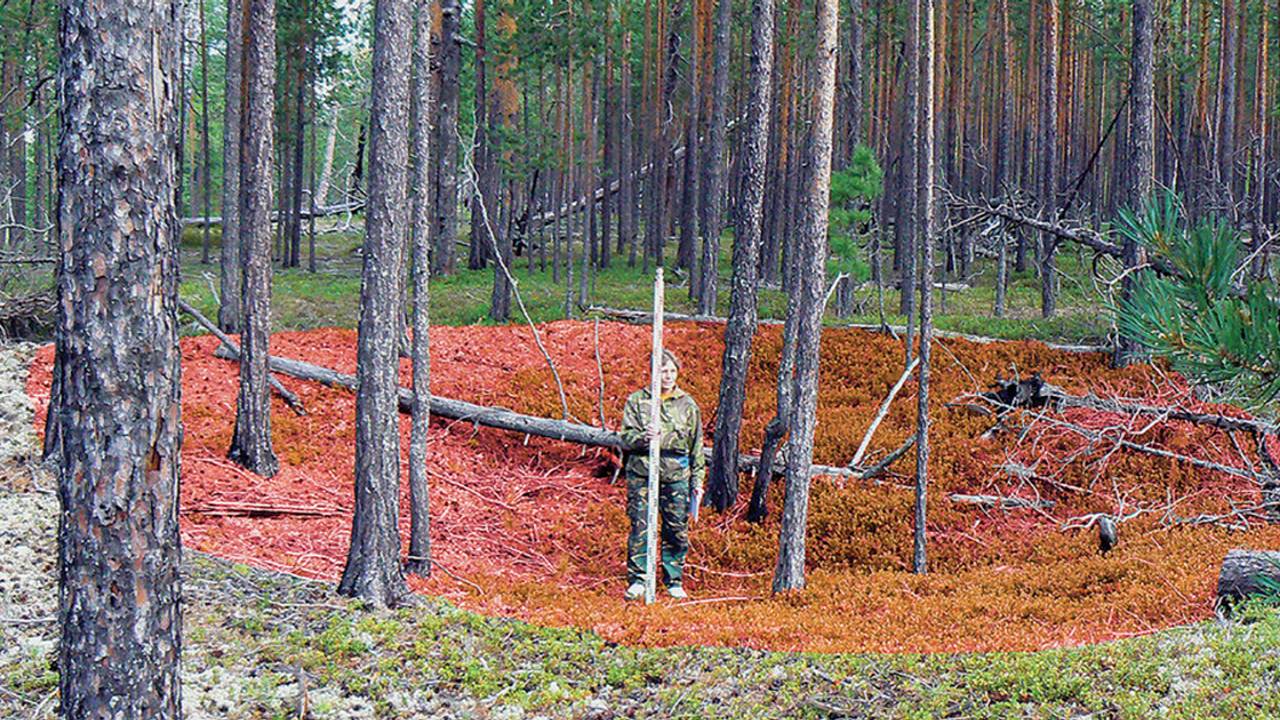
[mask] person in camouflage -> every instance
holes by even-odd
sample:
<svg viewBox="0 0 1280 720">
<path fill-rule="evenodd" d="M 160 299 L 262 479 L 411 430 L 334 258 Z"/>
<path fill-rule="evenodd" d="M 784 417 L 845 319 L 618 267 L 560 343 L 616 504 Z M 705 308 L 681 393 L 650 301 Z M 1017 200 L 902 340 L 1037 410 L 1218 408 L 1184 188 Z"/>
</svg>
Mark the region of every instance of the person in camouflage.
<svg viewBox="0 0 1280 720">
<path fill-rule="evenodd" d="M 643 597 L 646 559 L 646 544 L 649 458 L 648 449 L 651 442 L 660 442 L 659 480 L 660 550 L 662 578 L 671 596 L 677 598 L 688 597 L 682 586 L 682 570 L 688 547 L 688 519 L 690 510 L 701 502 L 705 475 L 705 458 L 703 452 L 703 430 L 700 410 L 693 398 L 676 384 L 680 363 L 672 353 L 664 350 L 660 377 L 661 391 L 660 428 L 649 428 L 651 391 L 645 388 L 632 393 L 625 402 L 621 435 L 626 447 L 627 510 L 631 525 L 627 546 L 628 600 Z"/>
</svg>

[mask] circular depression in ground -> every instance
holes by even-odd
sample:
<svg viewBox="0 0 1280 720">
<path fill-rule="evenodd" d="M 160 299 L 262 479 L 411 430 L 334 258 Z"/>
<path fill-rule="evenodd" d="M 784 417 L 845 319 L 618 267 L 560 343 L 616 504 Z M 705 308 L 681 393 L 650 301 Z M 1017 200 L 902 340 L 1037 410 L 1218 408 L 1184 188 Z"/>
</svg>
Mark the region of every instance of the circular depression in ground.
<svg viewBox="0 0 1280 720">
<path fill-rule="evenodd" d="M 1246 533 L 1205 526 L 1170 526 L 1170 518 L 1226 511 L 1229 499 L 1257 500 L 1251 483 L 1170 460 L 1110 448 L 1043 426 L 981 439 L 993 421 L 947 401 L 984 388 L 998 374 L 1041 372 L 1045 379 L 1074 392 L 1096 391 L 1158 401 L 1186 393 L 1180 379 L 1146 365 L 1111 371 L 1104 356 L 1056 351 L 1034 342 L 983 343 L 940 338 L 934 357 L 930 407 L 934 422 L 928 533 L 931 574 L 910 574 L 913 453 L 905 456 L 879 484 L 814 478 L 807 545 L 808 588 L 776 597 L 769 590 L 777 542 L 782 483 L 771 488 L 769 520 L 753 526 L 737 511 L 721 517 L 707 512 L 692 529 L 687 584 L 693 598 L 645 607 L 624 602 L 625 489 L 614 479 L 618 460 L 609 452 L 438 419 L 433 422 L 428 463 L 435 576 L 412 586 L 478 612 L 594 631 L 610 641 L 650 645 L 710 644 L 827 652 L 906 652 L 1032 650 L 1133 636 L 1211 616 L 1217 568 L 1228 547 L 1280 545 L 1280 532 L 1254 524 Z M 282 376 L 308 409 L 301 418 L 273 399 L 273 441 L 282 469 L 274 478 L 258 478 L 225 460 L 235 414 L 237 366 L 212 356 L 216 341 L 207 336 L 183 339 L 182 533 L 185 546 L 253 565 L 333 581 L 339 576 L 349 540 L 354 446 L 354 395 Z M 528 327 L 433 327 L 432 393 L 549 417 L 562 415 L 558 391 Z M 847 464 L 902 365 L 902 344 L 891 337 L 854 329 L 829 329 L 823 334 L 815 463 Z M 624 397 L 646 380 L 649 327 L 565 321 L 539 326 L 576 418 L 617 428 Z M 684 358 L 681 383 L 702 405 L 709 438 L 714 423 L 722 344 L 722 325 L 668 324 L 666 343 Z M 743 425 L 743 451 L 755 452 L 772 410 L 780 329 L 765 325 L 755 341 Z M 347 329 L 274 334 L 271 352 L 354 373 L 356 333 Z M 1174 422 L 1146 429 L 1137 439 L 1170 451 L 1229 461 L 1235 451 L 1228 438 L 1212 431 Z M 1122 499 L 1128 509 L 1173 505 L 1169 513 L 1146 512 L 1121 525 L 1122 544 L 1106 557 L 1098 554 L 1092 532 L 1061 528 L 1069 518 L 1117 510 Z M 870 458 L 882 457 L 914 431 L 915 382 L 906 385 L 871 443 Z M 951 493 L 1035 496 L 1056 503 L 1051 510 L 988 510 L 947 500 Z M 28 384 L 41 424 L 48 397 L 52 347 L 37 352 Z M 1074 410 L 1072 423 L 1113 428 L 1124 419 Z M 406 463 L 409 419 L 401 418 Z M 403 361 L 402 384 L 409 385 L 409 364 Z"/>
</svg>

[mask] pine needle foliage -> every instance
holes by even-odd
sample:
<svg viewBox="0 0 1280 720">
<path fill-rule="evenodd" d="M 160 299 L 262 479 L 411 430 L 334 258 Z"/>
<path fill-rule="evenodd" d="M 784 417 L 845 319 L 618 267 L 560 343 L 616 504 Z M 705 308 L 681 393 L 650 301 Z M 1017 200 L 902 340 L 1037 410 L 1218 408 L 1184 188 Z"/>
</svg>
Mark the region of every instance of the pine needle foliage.
<svg viewBox="0 0 1280 720">
<path fill-rule="evenodd" d="M 870 266 L 859 252 L 859 241 L 872 219 L 872 204 L 883 192 L 883 172 L 870 148 L 860 145 L 855 150 L 849 167 L 831 174 L 829 229 L 830 252 L 827 269 L 830 274 L 846 273 L 859 282 L 865 280 L 870 276 Z"/>
<path fill-rule="evenodd" d="M 1122 209 L 1116 229 L 1125 238 L 1135 240 L 1148 254 L 1163 257 L 1177 269 L 1177 277 L 1162 277 L 1150 272 L 1143 272 L 1130 299 L 1120 302 L 1116 316 L 1120 331 L 1142 343 L 1153 356 L 1165 359 L 1194 382 L 1218 384 L 1228 389 L 1235 400 L 1259 410 L 1280 396 L 1280 306 L 1274 282 L 1250 278 L 1240 259 L 1241 234 L 1221 219 L 1208 218 L 1191 225 L 1186 219 L 1176 197 L 1168 193 L 1137 213 Z"/>
</svg>

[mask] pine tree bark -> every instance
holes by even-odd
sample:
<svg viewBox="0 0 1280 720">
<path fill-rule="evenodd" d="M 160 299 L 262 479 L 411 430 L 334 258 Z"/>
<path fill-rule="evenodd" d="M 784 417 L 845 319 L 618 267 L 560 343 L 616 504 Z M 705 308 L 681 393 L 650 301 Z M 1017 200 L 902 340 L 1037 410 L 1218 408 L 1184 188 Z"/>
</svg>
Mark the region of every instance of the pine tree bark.
<svg viewBox="0 0 1280 720">
<path fill-rule="evenodd" d="M 201 56 L 201 99 L 202 105 L 201 120 L 202 124 L 201 133 L 202 172 L 201 177 L 203 208 L 203 214 L 207 219 L 211 214 L 210 200 L 211 192 L 211 168 L 209 133 L 209 120 L 210 110 L 208 84 L 208 75 L 209 71 L 208 54 L 207 26 L 205 14 L 205 0 L 199 0 L 198 12 L 199 16 Z M 210 262 L 210 223 L 206 222 L 203 227 L 202 264 L 207 266 Z"/>
<path fill-rule="evenodd" d="M 698 307 L 701 314 L 714 314 L 717 308 L 722 204 L 726 171 L 726 152 L 730 25 L 731 0 L 716 0 L 718 4 L 715 23 L 712 77 L 712 92 L 707 145 L 704 156 L 703 199 L 701 203 L 702 273 L 699 285 Z"/>
<path fill-rule="evenodd" d="M 1130 63 L 1130 115 L 1128 133 L 1127 185 L 1124 203 L 1136 213 L 1150 198 L 1154 184 L 1154 9 L 1152 0 L 1134 0 L 1132 18 L 1132 45 Z M 1123 262 L 1127 272 L 1122 283 L 1122 303 L 1132 297 L 1136 281 L 1135 270 L 1138 264 L 1138 251 L 1136 242 L 1126 234 L 1123 244 Z M 1113 356 L 1114 367 L 1124 367 L 1134 360 L 1139 350 L 1138 342 L 1122 334 L 1118 337 Z"/>
<path fill-rule="evenodd" d="M 1000 61 L 1001 74 L 998 128 L 995 146 L 996 153 L 991 196 L 998 198 L 1007 197 L 1011 191 L 1010 162 L 1013 114 L 1013 68 L 1012 45 L 1009 30 L 1008 0 L 998 0 Z M 997 260 L 997 276 L 994 315 L 999 318 L 1004 316 L 1007 289 L 1008 269 L 1008 242 L 1002 228 L 998 237 Z"/>
<path fill-rule="evenodd" d="M 1224 210 L 1230 211 L 1234 204 L 1234 164 L 1236 109 L 1235 101 L 1237 78 L 1236 20 L 1235 0 L 1223 0 L 1221 6 L 1219 71 L 1218 82 L 1217 131 L 1215 153 L 1216 180 L 1220 193 L 1219 201 Z"/>
<path fill-rule="evenodd" d="M 1043 52 L 1042 63 L 1039 144 L 1040 188 L 1043 213 L 1048 221 L 1053 222 L 1059 213 L 1057 199 L 1059 150 L 1058 119 L 1058 0 L 1047 0 L 1044 4 Z M 1056 239 L 1047 233 L 1040 233 L 1041 315 L 1048 319 L 1056 313 L 1057 286 L 1056 267 Z"/>
<path fill-rule="evenodd" d="M 57 454 L 62 520 L 59 525 L 59 683 L 62 718 L 118 717 L 181 718 L 181 599 L 178 501 L 181 428 L 178 329 L 174 143 L 179 114 L 175 92 L 179 4 L 126 0 L 110 5 L 64 4 L 60 26 L 59 244 L 57 346 L 60 398 L 55 423 L 63 440 Z"/>
<path fill-rule="evenodd" d="M 684 157 L 679 240 L 677 250 L 677 266 L 688 271 L 689 281 L 688 286 L 690 299 L 696 302 L 699 297 L 702 276 L 698 269 L 697 227 L 700 197 L 699 190 L 701 176 L 698 170 L 705 151 L 699 131 L 703 110 L 702 76 L 705 72 L 702 61 L 705 55 L 703 45 L 706 41 L 703 32 L 704 26 L 702 22 L 705 3 L 712 0 L 692 0 L 693 11 L 690 15 L 692 44 L 690 51 L 688 79 L 689 97 L 684 136 L 685 153 Z"/>
<path fill-rule="evenodd" d="M 273 0 L 244 0 L 244 27 L 240 167 L 240 256 L 243 278 L 241 289 L 242 318 L 240 380 L 236 419 L 228 457 L 254 473 L 270 477 L 278 471 L 278 462 L 272 447 L 268 374 L 271 292 L 271 247 L 272 176 L 275 64 L 275 6 Z"/>
<path fill-rule="evenodd" d="M 834 115 L 834 100 L 837 57 L 837 0 L 824 0 L 818 7 L 815 54 L 812 63 L 813 114 L 812 133 L 806 145 L 806 176 L 798 228 L 798 277 L 802 298 L 798 304 L 799 316 L 793 398 L 794 406 L 788 450 L 785 502 L 781 525 L 779 553 L 773 581 L 774 592 L 803 588 L 808 496 L 816 412 L 820 329 L 825 286 L 824 277 Z"/>
<path fill-rule="evenodd" d="M 413 46 L 414 79 L 411 87 L 413 123 L 411 132 L 412 164 L 410 229 L 412 246 L 411 272 L 413 292 L 412 385 L 414 400 L 412 412 L 409 452 L 410 538 L 405 572 L 425 577 L 431 575 L 429 489 L 426 466 L 430 408 L 429 293 L 430 212 L 429 208 L 430 122 L 434 85 L 431 79 L 431 10 L 428 4 L 419 4 L 417 8 L 416 33 Z"/>
<path fill-rule="evenodd" d="M 377 0 L 375 7 L 370 150 L 369 197 L 358 331 L 355 462 L 355 503 L 350 548 L 338 590 L 343 595 L 362 598 L 378 608 L 402 604 L 410 593 L 401 570 L 399 529 L 400 445 L 398 410 L 398 340 L 401 329 L 400 299 L 403 240 L 406 228 L 406 176 L 408 164 L 408 95 L 412 20 L 409 0 Z"/>
<path fill-rule="evenodd" d="M 918 574 L 927 573 L 927 556 L 926 535 L 930 419 L 928 411 L 929 384 L 931 365 L 931 344 L 933 336 L 932 303 L 936 225 L 935 191 L 936 179 L 935 157 L 936 123 L 934 108 L 935 68 L 934 57 L 935 0 L 912 0 L 919 4 L 922 24 L 920 36 L 920 142 L 917 148 L 918 181 L 917 202 L 921 272 L 920 277 L 920 332 L 917 402 L 916 452 L 917 456 L 913 526 L 913 571 Z"/>
<path fill-rule="evenodd" d="M 758 261 L 763 219 L 764 195 L 772 92 L 774 29 L 774 0 L 753 0 L 751 21 L 750 90 L 742 160 L 743 168 L 733 255 L 732 286 L 714 434 L 715 439 L 707 486 L 707 502 L 722 512 L 735 503 L 738 490 L 738 447 L 749 362 L 757 320 Z"/>
<path fill-rule="evenodd" d="M 638 113 L 633 113 L 631 102 L 632 95 L 631 78 L 631 31 L 625 30 L 622 43 L 621 84 L 622 89 L 618 112 L 620 149 L 619 236 L 620 247 L 625 244 L 628 258 L 628 267 L 635 267 L 637 249 L 635 219 L 635 210 L 637 206 L 633 139 L 635 131 L 635 125 L 633 119 Z"/>
<path fill-rule="evenodd" d="M 474 0 L 473 13 L 475 40 L 474 75 L 475 79 L 474 100 L 474 147 L 472 164 L 476 174 L 475 183 L 466 183 L 472 187 L 468 268 L 472 270 L 485 269 L 489 256 L 490 238 L 483 222 L 483 214 L 478 205 L 489 202 L 486 193 L 490 152 L 488 136 L 489 126 L 487 116 L 489 88 L 487 83 L 486 10 L 486 0 Z M 494 213 L 495 207 L 487 204 L 486 209 Z"/>
<path fill-rule="evenodd" d="M 1252 176 L 1250 184 L 1251 194 L 1250 210 L 1254 248 L 1259 248 L 1267 241 L 1269 233 L 1266 209 L 1267 162 L 1269 123 L 1269 113 L 1273 111 L 1270 103 L 1269 56 L 1269 21 L 1266 10 L 1267 0 L 1259 0 L 1259 38 L 1255 72 L 1254 134 L 1252 153 Z M 1252 269 L 1255 277 L 1260 278 L 1264 276 L 1267 257 L 1265 253 L 1255 253 Z"/>
<path fill-rule="evenodd" d="M 899 312 L 906 316 L 907 334 L 905 345 L 906 364 L 910 364 L 914 351 L 913 347 L 916 275 L 918 199 L 917 164 L 915 160 L 920 142 L 919 107 L 922 100 L 919 89 L 920 65 L 919 0 L 912 0 L 909 14 L 906 45 L 904 51 L 907 56 L 907 73 L 904 106 L 903 131 L 905 140 L 900 173 L 901 182 L 898 220 L 903 229 L 901 237 L 902 256 L 897 264 L 900 266 L 900 299 Z"/>
<path fill-rule="evenodd" d="M 242 75 L 244 4 L 248 0 L 227 0 L 227 36 L 225 56 L 226 77 L 225 82 L 225 104 L 223 118 L 223 176 L 221 206 L 222 228 L 220 259 L 220 303 L 218 313 L 218 327 L 227 333 L 238 333 L 243 325 L 241 302 L 240 224 L 239 219 Z"/>
<path fill-rule="evenodd" d="M 436 166 L 437 185 L 433 193 L 435 225 L 431 270 L 434 275 L 451 275 L 455 268 L 457 229 L 457 137 L 460 61 L 460 36 L 459 32 L 460 10 L 458 0 L 441 0 L 440 88 L 436 114 L 438 124 L 436 128 Z"/>
</svg>

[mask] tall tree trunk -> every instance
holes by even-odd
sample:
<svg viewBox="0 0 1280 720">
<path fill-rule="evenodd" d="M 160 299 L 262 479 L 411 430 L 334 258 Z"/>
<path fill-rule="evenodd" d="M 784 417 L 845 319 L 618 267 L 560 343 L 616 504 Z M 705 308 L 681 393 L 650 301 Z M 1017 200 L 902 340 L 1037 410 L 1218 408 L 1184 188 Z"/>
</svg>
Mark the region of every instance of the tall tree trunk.
<svg viewBox="0 0 1280 720">
<path fill-rule="evenodd" d="M 995 150 L 996 154 L 992 188 L 992 196 L 997 198 L 1008 197 L 1011 193 L 1010 157 L 1012 136 L 1013 106 L 1013 65 L 1012 46 L 1009 30 L 1008 0 L 998 0 L 1000 63 L 999 119 Z M 1004 317 L 1008 275 L 1007 238 L 1002 227 L 998 232 L 997 281 L 994 313 L 996 317 Z"/>
<path fill-rule="evenodd" d="M 110 5 L 67 3 L 60 20 L 59 240 L 57 345 L 60 403 L 54 421 L 63 440 L 59 449 L 59 626 L 58 675 L 62 718 L 118 717 L 181 718 L 181 590 L 178 515 L 181 426 L 177 302 L 177 224 L 174 202 L 177 99 L 174 93 L 179 4 L 124 0 Z"/>
<path fill-rule="evenodd" d="M 327 207 L 337 141 L 338 129 L 337 109 L 335 108 L 329 116 L 328 125 L 328 132 L 323 161 L 319 179 L 314 191 L 314 201 L 316 206 L 322 208 Z"/>
<path fill-rule="evenodd" d="M 244 0 L 242 79 L 240 194 L 240 257 L 243 276 L 241 300 L 242 318 L 240 381 L 236 418 L 229 458 L 259 475 L 273 476 L 279 468 L 272 446 L 268 370 L 272 269 L 270 249 L 271 236 L 273 131 L 275 66 L 275 6 L 273 0 Z"/>
<path fill-rule="evenodd" d="M 486 31 L 486 0 L 474 0 L 475 57 L 474 66 L 475 83 L 474 100 L 474 131 L 475 137 L 472 164 L 477 176 L 474 183 L 466 183 L 472 187 L 471 200 L 470 242 L 469 249 L 468 268 L 472 270 L 484 269 L 488 263 L 490 242 L 479 206 L 490 201 L 486 193 L 490 153 L 488 133 L 489 125 L 486 114 L 488 103 Z M 491 214 L 496 209 L 490 205 L 486 208 Z"/>
<path fill-rule="evenodd" d="M 747 374 L 757 319 L 757 268 L 762 225 L 772 87 L 774 31 L 774 0 L 753 0 L 751 22 L 750 89 L 742 162 L 743 168 L 733 255 L 732 286 L 715 426 L 713 451 L 707 489 L 707 502 L 722 511 L 735 504 L 738 488 L 738 453 Z"/>
<path fill-rule="evenodd" d="M 806 171 L 797 236 L 799 293 L 795 373 L 792 390 L 794 406 L 788 446 L 785 501 L 781 524 L 779 552 L 772 585 L 774 592 L 803 588 L 808 501 L 816 412 L 820 334 L 825 285 L 825 267 L 837 55 L 837 0 L 824 0 L 817 8 L 816 49 L 812 63 L 813 117 L 811 134 L 806 144 Z"/>
<path fill-rule="evenodd" d="M 212 168 L 210 156 L 209 127 L 209 119 L 210 111 L 208 85 L 208 46 L 205 10 L 205 0 L 199 0 L 199 14 L 201 57 L 201 100 L 202 104 L 201 123 L 202 182 L 203 214 L 207 219 L 212 214 L 210 201 Z M 206 221 L 203 226 L 202 264 L 206 265 L 210 264 L 210 223 Z"/>
<path fill-rule="evenodd" d="M 904 51 L 907 57 L 907 69 L 903 130 L 906 139 L 901 168 L 901 195 L 905 195 L 899 202 L 899 222 L 903 226 L 902 243 L 903 256 L 900 262 L 900 313 L 907 317 L 907 333 L 905 345 L 906 365 L 910 364 L 914 351 L 913 347 L 915 302 L 918 217 L 917 176 L 918 169 L 916 159 L 920 142 L 919 107 L 923 99 L 920 94 L 919 79 L 921 74 L 920 61 L 919 0 L 911 0 L 906 43 Z"/>
<path fill-rule="evenodd" d="M 221 330 L 231 333 L 239 332 L 243 324 L 243 312 L 241 308 L 241 277 L 239 204 L 241 171 L 240 164 L 242 93 L 242 67 L 245 7 L 248 0 L 227 0 L 227 40 L 225 58 L 226 65 L 223 150 L 223 176 L 221 205 L 222 225 L 220 260 L 220 304 L 218 312 L 218 324 Z"/>
<path fill-rule="evenodd" d="M 0 121 L 7 125 L 8 163 L 8 187 L 0 187 L 0 194 L 7 190 L 13 224 L 9 232 L 10 248 L 23 249 L 28 238 L 27 229 L 29 222 L 27 210 L 27 148 L 25 126 L 26 112 L 25 105 L 27 97 L 22 67 L 18 63 L 19 50 L 10 48 L 4 60 L 3 71 L 7 81 L 3 84 L 8 94 L 8 107 L 2 110 L 4 116 Z M 4 147 L 0 145 L 0 152 L 4 151 Z"/>
<path fill-rule="evenodd" d="M 619 243 L 627 245 L 628 267 L 634 267 L 636 263 L 636 240 L 635 211 L 637 204 L 633 139 L 635 131 L 632 108 L 631 65 L 631 30 L 624 30 L 622 44 L 621 80 L 622 90 L 618 111 L 620 149 L 619 226 Z"/>
<path fill-rule="evenodd" d="M 460 9 L 458 0 L 441 0 L 440 88 L 436 113 L 437 125 L 436 158 L 438 183 L 433 194 L 435 206 L 435 230 L 433 240 L 432 275 L 451 275 L 455 268 L 455 248 L 457 237 L 457 137 L 460 59 L 460 37 L 459 33 Z"/>
<path fill-rule="evenodd" d="M 411 130 L 412 162 L 410 231 L 412 246 L 413 325 L 412 348 L 412 384 L 414 399 L 412 414 L 409 451 L 410 537 L 405 572 L 426 577 L 432 574 L 429 529 L 429 491 L 426 465 L 430 401 L 429 373 L 429 286 L 430 210 L 429 206 L 430 122 L 434 84 L 431 79 L 431 10 L 429 4 L 417 5 L 417 15 L 412 62 L 414 74 L 411 90 L 413 125 Z"/>
<path fill-rule="evenodd" d="M 693 11 L 690 15 L 692 44 L 690 52 L 688 80 L 689 86 L 689 103 L 684 136 L 685 153 L 684 157 L 679 241 L 677 252 L 677 266 L 689 271 L 689 295 L 691 300 L 697 301 L 702 277 L 698 270 L 697 225 L 700 198 L 699 187 L 701 179 L 699 167 L 704 160 L 705 150 L 699 131 L 703 116 L 706 111 L 703 107 L 702 78 L 706 71 L 703 61 L 705 54 L 703 47 L 706 42 L 704 16 L 706 4 L 713 0 L 692 0 Z"/>
<path fill-rule="evenodd" d="M 934 33 L 935 9 L 934 0 L 912 0 L 920 5 L 919 13 L 922 21 L 920 37 L 920 142 L 917 147 L 918 181 L 917 201 L 921 272 L 920 283 L 920 339 L 918 377 L 916 445 L 917 455 L 913 532 L 913 571 L 918 574 L 927 573 L 926 532 L 930 418 L 928 412 L 928 401 L 932 336 L 932 298 L 936 225 L 935 192 L 936 177 L 935 166 L 936 123 L 934 109 L 935 63 Z"/>
<path fill-rule="evenodd" d="M 1058 132 L 1058 0 L 1047 0 L 1044 4 L 1045 15 L 1044 22 L 1039 140 L 1040 147 L 1041 201 L 1046 219 L 1053 223 L 1059 212 L 1057 195 L 1059 143 Z M 1057 281 L 1056 272 L 1056 239 L 1047 233 L 1040 234 L 1041 307 L 1042 317 L 1051 318 L 1056 312 Z"/>
<path fill-rule="evenodd" d="M 1124 203 L 1136 212 L 1150 199 L 1154 183 L 1154 11 L 1152 0 L 1133 0 L 1132 27 L 1132 45 L 1130 61 L 1130 117 L 1128 131 L 1127 185 Z M 1138 253 L 1136 241 L 1126 234 L 1123 245 L 1123 260 L 1126 272 L 1122 285 L 1122 302 L 1129 300 L 1134 290 Z M 1123 367 L 1133 360 L 1139 349 L 1138 342 L 1122 334 L 1117 339 L 1113 360 L 1114 367 Z"/>
<path fill-rule="evenodd" d="M 726 156 L 727 117 L 731 0 L 716 0 L 718 4 L 715 22 L 714 42 L 713 81 L 707 149 L 703 159 L 704 169 L 701 226 L 703 257 L 698 308 L 701 314 L 714 315 L 717 308 L 721 225 Z"/>
<path fill-rule="evenodd" d="M 1273 111 L 1270 103 L 1269 56 L 1269 19 L 1267 9 L 1267 0 L 1259 0 L 1259 38 L 1255 77 L 1254 136 L 1252 152 L 1253 169 L 1250 186 L 1251 194 L 1252 237 L 1255 250 L 1253 265 L 1254 276 L 1260 278 L 1264 275 L 1267 254 L 1255 251 L 1269 238 L 1268 219 L 1266 212 L 1266 186 L 1268 182 L 1266 157 L 1267 153 L 1267 137 L 1269 129 L 1269 113 Z"/>
<path fill-rule="evenodd" d="M 301 252 L 301 226 L 303 179 L 305 150 L 306 92 L 308 85 L 306 78 L 305 44 L 296 50 L 298 56 L 295 69 L 295 103 L 292 134 L 291 183 L 288 212 L 290 217 L 289 233 L 286 240 L 287 267 L 299 267 Z M 282 216 L 286 208 L 281 207 Z"/>
<path fill-rule="evenodd" d="M 358 332 L 355 458 L 355 503 L 350 548 L 338 590 L 343 595 L 362 598 L 377 607 L 400 605 L 410 592 L 400 568 L 399 503 L 400 473 L 400 441 L 398 411 L 398 340 L 401 330 L 401 260 L 406 224 L 406 176 L 408 164 L 408 94 L 412 21 L 409 0 L 377 0 L 375 7 L 371 121 L 369 197 Z"/>
<path fill-rule="evenodd" d="M 1221 9 L 1218 101 L 1217 138 L 1215 153 L 1217 180 L 1220 192 L 1219 202 L 1229 215 L 1234 216 L 1234 164 L 1236 109 L 1235 101 L 1237 78 L 1236 20 L 1235 0 L 1222 0 Z"/>
</svg>

